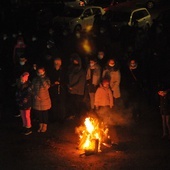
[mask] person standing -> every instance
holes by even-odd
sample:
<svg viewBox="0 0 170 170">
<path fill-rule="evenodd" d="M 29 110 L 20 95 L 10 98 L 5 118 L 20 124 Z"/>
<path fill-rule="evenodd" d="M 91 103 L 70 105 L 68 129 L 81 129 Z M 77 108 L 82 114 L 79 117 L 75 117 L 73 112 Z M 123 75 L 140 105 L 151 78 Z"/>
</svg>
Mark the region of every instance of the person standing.
<svg viewBox="0 0 170 170">
<path fill-rule="evenodd" d="M 83 104 L 83 99 L 85 88 L 86 75 L 84 70 L 82 69 L 81 60 L 81 59 L 78 54 L 72 54 L 71 59 L 71 61 L 68 72 L 68 84 L 69 102 L 69 111 L 72 117 L 73 116 L 80 116 L 82 110 Z"/>
<path fill-rule="evenodd" d="M 97 59 L 95 58 L 91 58 L 90 61 L 89 67 L 87 69 L 86 80 L 88 93 L 90 98 L 90 105 L 92 110 L 94 110 L 94 101 L 95 93 L 97 89 L 97 88 L 99 85 L 101 77 L 101 68 L 97 62 Z"/>
<path fill-rule="evenodd" d="M 110 82 L 110 87 L 113 93 L 113 96 L 115 100 L 115 105 L 117 106 L 119 104 L 120 100 L 119 100 L 121 96 L 120 89 L 121 75 L 118 65 L 114 59 L 112 58 L 113 59 L 109 59 L 106 66 L 103 71 L 102 76 L 103 79 L 108 79 Z"/>
<path fill-rule="evenodd" d="M 143 87 L 142 82 L 143 78 L 142 73 L 140 66 L 137 61 L 136 59 L 130 59 L 128 63 L 127 69 L 123 79 L 124 79 L 124 88 L 126 89 L 127 95 L 126 93 L 126 97 L 124 100 L 126 107 L 130 107 L 132 110 L 132 118 L 136 121 L 138 121 L 142 115 L 143 111 L 142 106 L 143 108 L 144 98 Z"/>
<path fill-rule="evenodd" d="M 30 115 L 32 96 L 31 84 L 29 80 L 28 81 L 29 74 L 28 72 L 24 72 L 20 77 L 20 79 L 17 83 L 16 100 L 19 107 L 20 113 L 22 119 L 23 125 L 23 131 L 25 135 L 28 135 L 32 133 L 31 126 L 32 128 Z"/>
<path fill-rule="evenodd" d="M 26 49 L 26 45 L 24 41 L 24 38 L 21 36 L 19 36 L 17 40 L 17 42 L 14 47 L 13 52 L 13 62 L 15 66 L 19 61 L 19 58 L 23 55 L 24 55 Z"/>
<path fill-rule="evenodd" d="M 168 135 L 169 141 L 170 139 L 170 99 L 169 90 L 165 89 L 167 90 L 163 89 L 160 89 L 158 92 L 158 94 L 160 98 L 160 112 L 162 119 L 162 127 L 163 133 L 162 138 L 166 138 Z"/>
<path fill-rule="evenodd" d="M 24 72 L 28 72 L 30 76 L 30 66 L 26 57 L 26 56 L 23 55 L 19 57 L 19 61 L 15 64 L 17 65 L 14 65 L 13 71 L 13 75 L 12 82 L 10 90 L 10 92 L 11 90 L 10 95 L 12 94 L 14 95 L 10 97 L 12 98 L 10 99 L 15 100 L 15 95 L 17 86 L 16 86 L 18 81 L 20 81 L 20 77 Z M 15 118 L 16 117 L 20 117 L 20 113 L 19 112 L 18 107 L 15 102 L 11 101 L 12 102 L 11 105 L 13 108 Z"/>
<path fill-rule="evenodd" d="M 38 117 L 39 123 L 39 127 L 38 132 L 45 132 L 47 131 L 48 117 L 48 111 L 51 107 L 51 101 L 49 93 L 50 84 L 50 80 L 49 79 L 46 75 L 44 67 L 39 67 L 37 70 L 37 75 L 32 81 L 33 100 L 33 108 L 35 112 L 35 113 Z"/>
<path fill-rule="evenodd" d="M 102 85 L 98 87 L 96 92 L 95 95 L 95 99 L 94 104 L 96 108 L 98 115 L 101 120 L 106 123 L 108 122 L 110 113 L 110 109 L 112 109 L 114 105 L 114 102 L 112 92 L 110 88 L 110 87 L 109 83 L 110 84 L 109 80 L 105 79 L 103 79 L 101 84 Z"/>
<path fill-rule="evenodd" d="M 50 82 L 51 80 L 50 94 L 52 105 L 50 115 L 51 115 L 51 119 L 52 123 L 54 121 L 63 122 L 66 115 L 66 102 L 65 104 L 66 98 L 66 92 L 67 78 L 66 73 L 62 67 L 62 62 L 61 58 L 55 58 L 54 61 L 54 66 L 50 73 L 49 74 Z"/>
</svg>

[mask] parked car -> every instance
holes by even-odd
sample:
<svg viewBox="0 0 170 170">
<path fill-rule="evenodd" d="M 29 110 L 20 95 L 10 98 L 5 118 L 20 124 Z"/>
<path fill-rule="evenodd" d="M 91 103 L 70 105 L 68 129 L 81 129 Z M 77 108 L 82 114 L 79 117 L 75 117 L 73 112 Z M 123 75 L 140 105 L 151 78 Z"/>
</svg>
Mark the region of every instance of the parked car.
<svg viewBox="0 0 170 170">
<path fill-rule="evenodd" d="M 83 1 L 79 0 L 63 0 L 64 4 L 70 7 L 84 6 L 85 6 L 85 3 Z"/>
<path fill-rule="evenodd" d="M 104 10 L 100 7 L 94 6 L 81 6 L 72 8 L 70 7 L 66 8 L 61 16 L 58 16 L 54 18 L 52 24 L 54 29 L 58 29 L 53 31 L 55 31 L 59 30 L 60 31 L 67 32 L 71 33 L 83 30 L 87 30 L 92 28 L 93 27 L 94 19 L 95 15 L 102 14 L 102 15 L 104 14 Z"/>
<path fill-rule="evenodd" d="M 159 4 L 161 0 L 135 0 L 136 5 L 138 6 L 139 5 L 147 8 L 150 9 L 154 8 L 155 6 Z"/>
<path fill-rule="evenodd" d="M 96 30 L 101 33 L 108 32 L 111 34 L 109 35 L 119 35 L 124 28 L 127 27 L 133 27 L 133 26 L 145 29 L 146 30 L 148 30 L 150 26 L 151 28 L 152 23 L 152 19 L 150 14 L 146 8 L 115 8 L 117 9 L 107 11 L 104 15 L 100 17 L 100 20 L 98 17 L 98 21 L 94 23 L 98 25 L 94 27 L 99 29 Z"/>
<path fill-rule="evenodd" d="M 105 11 L 111 10 L 115 8 L 116 7 L 130 7 L 134 5 L 134 4 L 133 0 L 91 0 L 90 2 L 89 0 L 89 5 L 98 6 L 102 7 Z"/>
</svg>

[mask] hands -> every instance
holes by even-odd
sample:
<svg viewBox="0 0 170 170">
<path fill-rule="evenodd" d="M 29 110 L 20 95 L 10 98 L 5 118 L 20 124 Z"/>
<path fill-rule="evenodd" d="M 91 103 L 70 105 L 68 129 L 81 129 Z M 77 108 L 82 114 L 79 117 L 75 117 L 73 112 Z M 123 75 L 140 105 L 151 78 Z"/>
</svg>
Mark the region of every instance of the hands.
<svg viewBox="0 0 170 170">
<path fill-rule="evenodd" d="M 28 99 L 24 98 L 23 103 L 27 103 L 28 101 Z"/>
<path fill-rule="evenodd" d="M 74 89 L 71 87 L 69 87 L 69 90 L 72 91 Z"/>
<path fill-rule="evenodd" d="M 37 96 L 35 96 L 36 101 L 37 100 L 41 100 L 41 98 Z"/>
</svg>

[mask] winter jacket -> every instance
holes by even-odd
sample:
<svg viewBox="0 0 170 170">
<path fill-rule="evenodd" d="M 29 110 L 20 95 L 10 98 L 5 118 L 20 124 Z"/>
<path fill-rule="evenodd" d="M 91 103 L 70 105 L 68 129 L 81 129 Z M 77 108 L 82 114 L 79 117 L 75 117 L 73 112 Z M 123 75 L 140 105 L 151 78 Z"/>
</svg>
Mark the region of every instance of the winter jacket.
<svg viewBox="0 0 170 170">
<path fill-rule="evenodd" d="M 90 80 L 92 76 L 92 78 L 91 83 L 96 86 L 99 85 L 101 76 L 101 67 L 97 64 L 95 64 L 93 73 L 93 77 L 91 74 L 91 70 L 90 66 L 88 67 L 86 76 L 86 80 Z"/>
<path fill-rule="evenodd" d="M 22 84 L 19 82 L 18 84 L 18 88 L 16 92 L 16 100 L 20 110 L 24 110 L 31 109 L 32 103 L 32 93 L 31 84 L 28 80 L 26 83 Z"/>
<path fill-rule="evenodd" d="M 106 68 L 106 69 L 103 70 L 103 72 L 102 77 L 104 78 L 108 78 L 110 81 L 110 87 L 113 92 L 113 94 L 114 98 L 119 98 L 121 96 L 120 91 L 120 87 L 121 75 L 119 70 L 113 71 L 115 70 L 110 70 Z"/>
<path fill-rule="evenodd" d="M 69 84 L 68 86 L 73 89 L 68 92 L 71 94 L 84 95 L 85 83 L 85 71 L 81 69 L 82 70 L 80 70 L 77 72 L 73 72 L 69 74 Z"/>
<path fill-rule="evenodd" d="M 96 107 L 101 106 L 110 106 L 110 108 L 113 107 L 114 103 L 113 102 L 113 97 L 112 92 L 110 88 L 106 88 L 102 86 L 100 86 L 97 90 L 95 94 L 95 100 L 94 104 Z"/>
<path fill-rule="evenodd" d="M 81 63 L 81 59 L 79 57 L 75 58 L 79 61 L 79 64 L 77 65 L 71 65 L 69 69 L 68 76 L 69 81 L 68 84 L 68 88 L 70 88 L 73 90 L 69 90 L 70 95 L 71 94 L 84 95 L 85 85 L 86 77 L 85 72 L 82 68 Z"/>
<path fill-rule="evenodd" d="M 49 93 L 50 82 L 49 78 L 45 76 L 41 77 L 38 76 L 34 78 L 32 82 L 33 96 L 34 96 L 33 99 L 33 109 L 41 111 L 45 110 L 49 110 L 51 107 L 51 101 Z"/>
<path fill-rule="evenodd" d="M 161 115 L 170 115 L 170 94 L 168 93 L 164 96 L 160 96 L 160 111 Z"/>
<path fill-rule="evenodd" d="M 18 63 L 20 56 L 22 56 L 25 52 L 26 46 L 24 42 L 23 37 L 19 37 L 15 46 L 14 45 L 13 56 L 13 60 L 14 64 Z"/>
</svg>

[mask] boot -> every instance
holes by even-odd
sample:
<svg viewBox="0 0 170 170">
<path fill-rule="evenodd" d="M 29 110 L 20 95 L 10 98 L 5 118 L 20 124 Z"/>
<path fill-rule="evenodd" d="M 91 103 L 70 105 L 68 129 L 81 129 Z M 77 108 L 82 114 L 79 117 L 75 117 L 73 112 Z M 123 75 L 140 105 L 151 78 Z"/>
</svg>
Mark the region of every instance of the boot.
<svg viewBox="0 0 170 170">
<path fill-rule="evenodd" d="M 43 124 L 41 131 L 42 132 L 46 132 L 47 130 L 47 124 Z"/>
<path fill-rule="evenodd" d="M 39 128 L 37 132 L 41 132 L 42 128 L 43 128 L 43 124 L 41 122 L 39 125 Z"/>
</svg>

